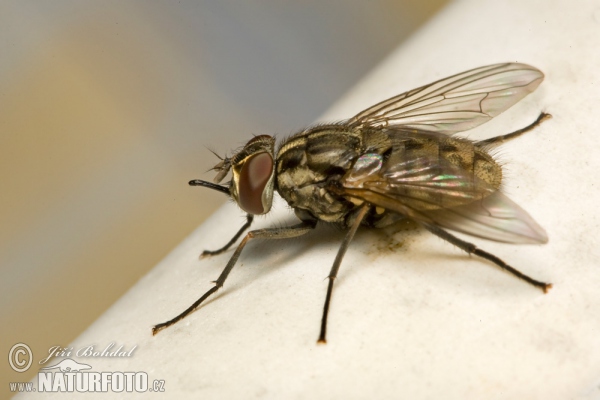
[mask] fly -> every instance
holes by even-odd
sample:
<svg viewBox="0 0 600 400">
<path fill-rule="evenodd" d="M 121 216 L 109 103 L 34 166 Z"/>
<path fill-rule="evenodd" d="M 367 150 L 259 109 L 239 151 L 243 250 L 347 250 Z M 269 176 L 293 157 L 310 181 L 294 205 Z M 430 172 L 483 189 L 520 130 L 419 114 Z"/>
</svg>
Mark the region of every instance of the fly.
<svg viewBox="0 0 600 400">
<path fill-rule="evenodd" d="M 522 280 L 547 292 L 553 285 L 532 278 L 507 264 L 499 258 L 447 232 L 451 230 L 499 242 L 522 244 L 540 244 L 549 241 L 546 232 L 528 213 L 501 192 L 502 168 L 490 154 L 489 150 L 532 129 L 551 116 L 543 113 L 530 125 L 511 133 L 480 141 L 473 141 L 453 135 L 481 125 L 501 113 L 535 90 L 544 78 L 543 73 L 534 67 L 519 63 L 506 63 L 481 67 L 446 78 L 385 100 L 340 123 L 318 125 L 301 131 L 286 139 L 276 149 L 274 137 L 266 135 L 256 136 L 232 156 L 222 159 L 214 168 L 218 173 L 213 182 L 192 179 L 188 184 L 216 189 L 230 196 L 247 215 L 247 221 L 226 245 L 216 251 L 203 251 L 202 256 L 221 254 L 232 246 L 252 224 L 254 215 L 263 215 L 270 211 L 275 190 L 293 209 L 300 222 L 289 227 L 252 230 L 245 235 L 212 288 L 178 316 L 153 327 L 153 334 L 183 319 L 223 285 L 248 241 L 255 238 L 272 239 L 289 239 L 307 234 L 320 222 L 336 224 L 347 230 L 330 272 L 318 342 L 325 343 L 328 315 L 334 282 L 344 255 L 359 226 L 382 228 L 404 219 L 413 220 L 435 235 L 467 252 L 488 260 Z M 232 180 L 224 185 L 220 184 L 230 172 Z"/>
</svg>

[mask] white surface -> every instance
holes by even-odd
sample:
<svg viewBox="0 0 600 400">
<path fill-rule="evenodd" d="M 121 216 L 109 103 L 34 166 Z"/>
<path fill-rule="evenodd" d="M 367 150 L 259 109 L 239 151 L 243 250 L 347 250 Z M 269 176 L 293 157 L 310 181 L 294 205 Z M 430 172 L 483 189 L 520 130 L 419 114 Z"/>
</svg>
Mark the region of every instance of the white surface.
<svg viewBox="0 0 600 400">
<path fill-rule="evenodd" d="M 453 4 L 394 54 L 326 115 L 333 119 L 347 118 L 363 108 L 389 96 L 470 68 L 505 61 L 527 62 L 541 69 L 547 77 L 539 89 L 512 109 L 472 133 L 488 137 L 524 126 L 543 109 L 555 117 L 534 131 L 502 147 L 499 157 L 506 163 L 508 195 L 527 210 L 547 229 L 551 241 L 545 246 L 513 246 L 476 239 L 472 241 L 535 278 L 552 282 L 555 287 L 546 295 L 484 261 L 466 255 L 424 231 L 399 232 L 390 237 L 381 232 L 360 230 L 347 254 L 336 282 L 329 322 L 328 345 L 318 346 L 316 342 L 329 269 L 343 234 L 327 227 L 297 240 L 250 243 L 223 289 L 187 319 L 151 337 L 150 326 L 175 316 L 210 288 L 232 253 L 198 261 L 200 251 L 221 246 L 243 221 L 243 214 L 228 204 L 199 228 L 71 345 L 76 348 L 93 343 L 101 347 L 111 342 L 138 347 L 130 359 L 77 359 L 92 365 L 94 371 L 146 371 L 152 379 L 166 380 L 166 397 L 223 398 L 553 398 L 600 398 L 600 279 L 598 235 L 598 173 L 600 169 L 597 108 L 600 103 L 600 4 L 582 0 L 575 9 L 566 1 L 513 1 L 499 2 L 466 1 Z M 260 219 L 254 228 L 284 224 L 294 219 L 280 202 L 267 218 Z"/>
</svg>

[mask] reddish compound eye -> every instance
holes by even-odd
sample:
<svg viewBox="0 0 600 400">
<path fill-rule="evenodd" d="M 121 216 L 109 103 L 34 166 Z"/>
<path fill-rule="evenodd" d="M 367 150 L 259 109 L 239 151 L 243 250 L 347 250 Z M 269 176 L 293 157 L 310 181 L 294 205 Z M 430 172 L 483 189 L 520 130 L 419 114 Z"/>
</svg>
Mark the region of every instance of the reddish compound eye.
<svg viewBox="0 0 600 400">
<path fill-rule="evenodd" d="M 263 193 L 272 174 L 273 168 L 273 160 L 269 153 L 264 152 L 252 156 L 245 162 L 240 172 L 238 193 L 239 195 L 239 206 L 245 211 L 251 214 L 262 214 L 266 212 L 265 208 L 262 202 Z"/>
</svg>

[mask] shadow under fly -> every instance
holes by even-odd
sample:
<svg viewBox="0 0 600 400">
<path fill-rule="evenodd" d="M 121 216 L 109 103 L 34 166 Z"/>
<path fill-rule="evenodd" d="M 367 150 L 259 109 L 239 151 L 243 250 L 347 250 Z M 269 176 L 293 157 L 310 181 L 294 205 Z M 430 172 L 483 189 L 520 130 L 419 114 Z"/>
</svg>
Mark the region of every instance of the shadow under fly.
<svg viewBox="0 0 600 400">
<path fill-rule="evenodd" d="M 274 137 L 266 135 L 255 136 L 242 148 L 213 167 L 217 172 L 214 183 L 193 179 L 189 185 L 207 187 L 229 195 L 247 215 L 246 221 L 233 238 L 220 249 L 202 252 L 203 256 L 217 255 L 231 247 L 252 224 L 254 216 L 270 212 L 275 190 L 294 210 L 299 222 L 290 226 L 250 231 L 244 236 L 212 288 L 178 316 L 152 327 L 154 334 L 186 317 L 206 299 L 222 287 L 248 241 L 252 239 L 290 239 L 313 231 L 318 222 L 338 224 L 346 233 L 330 271 L 318 341 L 325 344 L 327 323 L 334 282 L 345 253 L 359 226 L 381 228 L 408 218 L 435 235 L 467 252 L 488 260 L 522 280 L 546 292 L 553 285 L 532 278 L 509 265 L 499 258 L 447 232 L 452 230 L 495 241 L 519 244 L 539 244 L 548 242 L 546 232 L 529 214 L 500 191 L 503 175 L 502 168 L 490 154 L 489 150 L 532 129 L 551 116 L 543 112 L 528 126 L 511 133 L 480 141 L 459 138 L 453 135 L 480 125 L 501 113 L 535 90 L 544 78 L 543 73 L 534 67 L 519 63 L 504 63 L 473 69 L 387 99 L 342 122 L 310 127 L 282 141 L 276 149 Z M 220 184 L 230 172 L 231 180 L 225 185 Z"/>
</svg>

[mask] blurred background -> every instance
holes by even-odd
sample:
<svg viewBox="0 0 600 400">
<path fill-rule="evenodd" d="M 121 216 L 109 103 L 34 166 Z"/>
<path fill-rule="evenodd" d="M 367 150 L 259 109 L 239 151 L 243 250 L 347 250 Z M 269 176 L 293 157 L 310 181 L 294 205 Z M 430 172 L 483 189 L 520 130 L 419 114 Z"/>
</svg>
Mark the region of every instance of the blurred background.
<svg viewBox="0 0 600 400">
<path fill-rule="evenodd" d="M 2 0 L 0 6 L 0 323 L 2 327 L 2 355 L 20 341 L 30 345 L 38 361 L 53 345 L 67 345 L 221 204 L 227 200 L 222 194 L 186 185 L 191 178 L 213 179 L 214 173 L 208 171 L 218 160 L 208 149 L 223 155 L 245 143 L 252 134 L 278 134 L 282 138 L 310 124 L 385 56 L 446 4 L 446 0 L 245 1 L 101 1 L 59 0 L 52 1 Z M 26 380 L 37 370 L 35 366 L 18 380 Z M 9 371 L 7 363 L 2 361 L 2 371 Z"/>
</svg>

